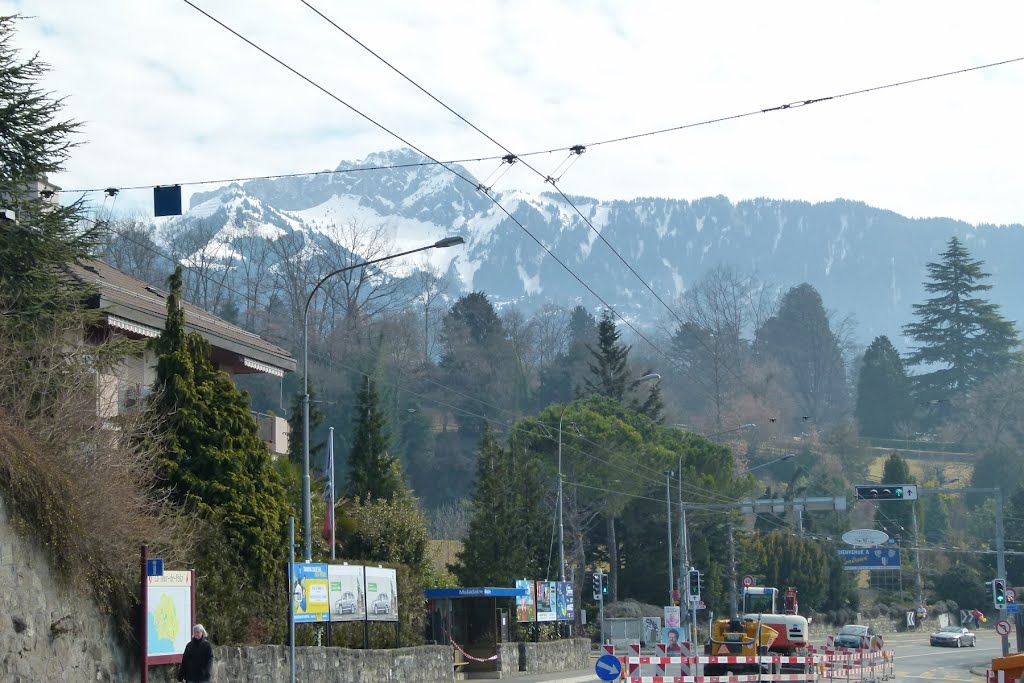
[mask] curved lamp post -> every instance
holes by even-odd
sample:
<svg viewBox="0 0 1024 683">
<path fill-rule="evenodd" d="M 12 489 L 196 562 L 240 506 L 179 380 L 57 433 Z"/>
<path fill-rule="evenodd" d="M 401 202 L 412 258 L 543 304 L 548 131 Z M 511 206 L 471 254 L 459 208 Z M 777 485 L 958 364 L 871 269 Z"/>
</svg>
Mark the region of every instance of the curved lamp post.
<svg viewBox="0 0 1024 683">
<path fill-rule="evenodd" d="M 463 244 L 464 238 L 451 235 L 432 244 L 406 251 L 385 256 L 335 270 L 319 280 L 313 288 L 306 301 L 303 313 L 303 413 L 303 488 L 302 492 L 303 502 L 304 557 L 306 563 L 311 562 L 311 503 L 310 480 L 310 448 L 308 366 L 308 312 L 313 297 L 326 280 L 342 273 L 419 252 L 437 248 L 446 248 Z"/>
</svg>

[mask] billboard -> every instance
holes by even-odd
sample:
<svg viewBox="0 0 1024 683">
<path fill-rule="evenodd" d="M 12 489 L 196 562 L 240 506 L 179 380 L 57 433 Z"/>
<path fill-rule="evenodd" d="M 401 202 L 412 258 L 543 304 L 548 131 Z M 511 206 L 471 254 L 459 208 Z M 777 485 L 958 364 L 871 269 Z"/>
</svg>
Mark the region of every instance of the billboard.
<svg viewBox="0 0 1024 683">
<path fill-rule="evenodd" d="M 328 564 L 294 563 L 292 567 L 292 586 L 291 590 L 294 619 L 294 623 L 324 622 L 329 619 L 329 605 Z"/>
<path fill-rule="evenodd" d="M 537 622 L 543 622 L 556 621 L 557 613 L 557 582 L 551 581 L 536 581 L 536 602 Z"/>
<path fill-rule="evenodd" d="M 900 548 L 883 547 L 881 548 L 844 548 L 836 550 L 837 555 L 843 563 L 843 569 L 849 571 L 872 570 L 901 570 Z"/>
<path fill-rule="evenodd" d="M 536 615 L 535 595 L 536 596 L 535 582 L 531 580 L 523 579 L 515 581 L 515 588 L 526 588 L 529 595 L 521 597 L 516 597 L 516 618 L 518 622 L 523 623 L 531 622 L 535 621 Z"/>
<path fill-rule="evenodd" d="M 574 590 L 572 582 L 556 582 L 557 592 L 557 603 L 556 608 L 557 620 L 562 621 L 572 621 L 574 618 Z"/>
<path fill-rule="evenodd" d="M 163 664 L 180 662 L 184 647 L 190 642 L 192 625 L 195 621 L 195 605 L 193 600 L 192 571 L 165 571 L 159 576 L 147 576 L 146 629 L 146 656 L 148 664 Z"/>
<path fill-rule="evenodd" d="M 334 622 L 361 621 L 365 619 L 366 613 L 365 587 L 362 566 L 340 565 L 328 565 L 330 620 Z"/>
<path fill-rule="evenodd" d="M 379 567 L 364 567 L 365 598 L 367 614 L 367 619 L 371 621 L 398 621 L 397 577 L 395 569 Z"/>
</svg>

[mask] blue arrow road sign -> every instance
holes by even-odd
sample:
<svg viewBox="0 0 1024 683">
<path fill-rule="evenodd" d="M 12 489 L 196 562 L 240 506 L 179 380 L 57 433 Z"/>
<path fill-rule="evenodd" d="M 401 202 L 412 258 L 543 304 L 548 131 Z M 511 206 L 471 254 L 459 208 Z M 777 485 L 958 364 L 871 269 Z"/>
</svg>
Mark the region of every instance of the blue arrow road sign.
<svg viewBox="0 0 1024 683">
<path fill-rule="evenodd" d="M 163 559 L 147 559 L 146 566 L 147 576 L 159 577 L 163 575 Z"/>
<path fill-rule="evenodd" d="M 603 654 L 597 661 L 595 665 L 595 670 L 598 677 L 604 681 L 611 681 L 619 678 L 622 670 L 622 665 L 620 661 L 616 656 L 609 654 Z"/>
</svg>

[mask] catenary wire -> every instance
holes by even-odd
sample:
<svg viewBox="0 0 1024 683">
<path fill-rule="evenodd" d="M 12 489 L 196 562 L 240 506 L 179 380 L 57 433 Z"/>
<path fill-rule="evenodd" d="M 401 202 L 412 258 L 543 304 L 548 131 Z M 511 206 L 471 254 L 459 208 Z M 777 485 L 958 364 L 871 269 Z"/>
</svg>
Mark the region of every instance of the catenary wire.
<svg viewBox="0 0 1024 683">
<path fill-rule="evenodd" d="M 363 112 L 340 97 L 257 44 L 248 38 L 196 5 L 190 0 L 181 0 L 186 4 L 259 52 L 322 92 L 365 120 L 444 168 L 449 172 L 480 191 L 503 213 L 511 220 L 582 286 L 641 339 L 671 364 L 685 374 L 710 397 L 712 391 L 697 377 L 690 374 L 688 370 L 652 341 L 630 321 L 613 307 L 524 225 L 489 192 L 485 191 L 481 186 L 448 164 L 441 162 L 402 136 Z"/>
</svg>

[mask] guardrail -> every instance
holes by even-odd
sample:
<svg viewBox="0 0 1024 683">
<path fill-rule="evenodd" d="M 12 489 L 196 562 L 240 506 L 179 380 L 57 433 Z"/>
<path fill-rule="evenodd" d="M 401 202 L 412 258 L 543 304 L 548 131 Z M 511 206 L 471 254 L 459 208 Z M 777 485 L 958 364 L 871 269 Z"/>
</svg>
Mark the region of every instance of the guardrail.
<svg viewBox="0 0 1024 683">
<path fill-rule="evenodd" d="M 753 656 L 731 655 L 696 655 L 689 643 L 679 643 L 678 654 L 669 654 L 666 644 L 658 644 L 654 655 L 642 655 L 640 643 L 630 645 L 626 654 L 617 655 L 613 645 L 604 645 L 604 652 L 618 657 L 622 665 L 622 680 L 634 683 L 814 683 L 821 681 L 832 683 L 875 683 L 894 679 L 894 651 L 875 649 L 809 648 L 806 655 L 794 656 L 764 655 Z M 993 679 L 987 683 L 1012 683 L 1008 680 L 997 682 Z"/>
</svg>

